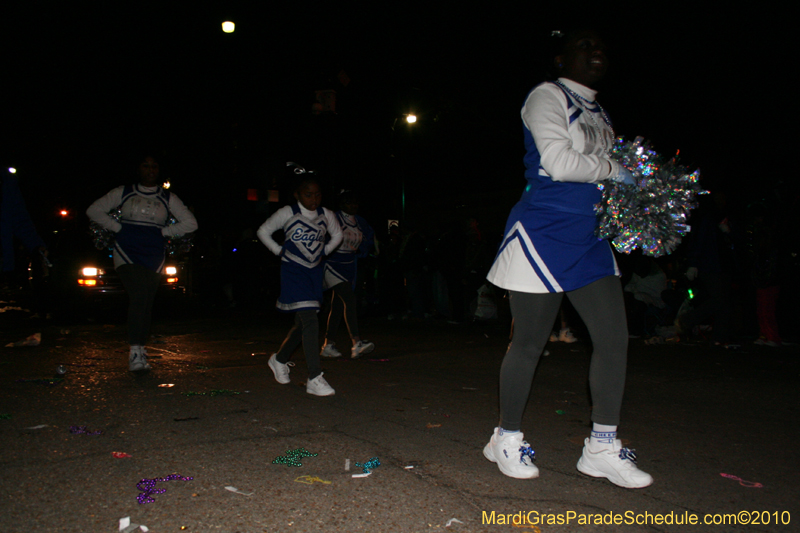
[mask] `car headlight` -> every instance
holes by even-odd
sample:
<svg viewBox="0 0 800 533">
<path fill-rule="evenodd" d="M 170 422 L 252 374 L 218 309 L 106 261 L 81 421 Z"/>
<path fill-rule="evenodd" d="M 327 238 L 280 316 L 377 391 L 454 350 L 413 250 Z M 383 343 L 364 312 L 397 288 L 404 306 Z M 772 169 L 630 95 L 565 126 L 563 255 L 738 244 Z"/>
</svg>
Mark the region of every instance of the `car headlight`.
<svg viewBox="0 0 800 533">
<path fill-rule="evenodd" d="M 177 267 L 173 266 L 169 266 L 165 267 L 165 274 L 169 276 L 175 276 L 177 273 Z"/>
</svg>

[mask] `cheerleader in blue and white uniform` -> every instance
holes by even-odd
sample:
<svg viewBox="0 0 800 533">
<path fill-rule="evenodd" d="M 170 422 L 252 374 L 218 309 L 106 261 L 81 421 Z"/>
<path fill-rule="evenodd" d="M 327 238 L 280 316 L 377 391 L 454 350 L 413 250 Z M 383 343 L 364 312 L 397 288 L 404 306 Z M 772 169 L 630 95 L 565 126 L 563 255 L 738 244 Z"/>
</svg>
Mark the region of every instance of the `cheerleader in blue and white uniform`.
<svg viewBox="0 0 800 533">
<path fill-rule="evenodd" d="M 594 205 L 602 198 L 597 184 L 608 179 L 634 184 L 631 173 L 608 156 L 614 137 L 611 122 L 602 107 L 595 100 L 595 84 L 604 76 L 608 65 L 603 42 L 594 31 L 578 31 L 566 36 L 554 63 L 559 75 L 557 81 L 540 84 L 529 94 L 522 109 L 526 154 L 525 159 L 527 187 L 508 218 L 503 242 L 487 278 L 496 285 L 509 291 L 514 324 L 512 341 L 502 363 L 500 378 L 501 421 L 483 451 L 486 458 L 496 463 L 503 474 L 517 478 L 538 478 L 539 471 L 532 461 L 534 453 L 520 431 L 534 373 L 565 293 L 587 326 L 593 345 L 589 379 L 593 405 L 592 415 L 593 427 L 576 468 L 587 475 L 606 478 L 624 488 L 638 488 L 650 485 L 653 477 L 637 468 L 633 451 L 621 447 L 617 432 L 626 374 L 628 332 L 619 272 L 609 242 L 596 238 Z"/>
<path fill-rule="evenodd" d="M 129 297 L 128 320 L 128 332 L 130 348 L 129 371 L 142 371 L 150 369 L 145 348 L 151 324 L 152 309 L 165 261 L 165 238 L 195 232 L 198 226 L 195 217 L 177 196 L 161 187 L 159 177 L 159 166 L 155 159 L 148 156 L 139 165 L 140 182 L 134 185 L 120 186 L 94 202 L 87 210 L 87 214 L 92 221 L 116 234 L 113 251 L 114 265 Z M 119 221 L 108 214 L 117 209 L 121 212 Z M 176 219 L 177 223 L 166 225 L 171 217 Z"/>
<path fill-rule="evenodd" d="M 341 244 L 325 261 L 323 287 L 332 290 L 331 308 L 328 319 L 324 344 L 320 356 L 333 358 L 341 356 L 341 352 L 335 348 L 335 339 L 343 315 L 352 341 L 351 358 L 355 359 L 374 350 L 374 343 L 361 339 L 359 332 L 356 297 L 354 291 L 356 284 L 358 257 L 366 257 L 374 242 L 374 231 L 366 221 L 357 214 L 359 206 L 357 195 L 350 191 L 345 191 L 340 194 L 339 202 L 340 208 L 336 215 L 342 229 L 343 237 Z"/>
<path fill-rule="evenodd" d="M 278 383 L 288 384 L 292 352 L 302 343 L 308 369 L 307 393 L 319 396 L 329 396 L 336 393 L 323 377 L 318 349 L 319 323 L 317 317 L 323 295 L 323 255 L 329 255 L 342 241 L 341 229 L 334 213 L 321 206 L 321 194 L 319 185 L 313 176 L 305 174 L 294 194 L 297 204 L 286 206 L 277 211 L 258 229 L 257 234 L 262 243 L 275 254 L 281 257 L 281 291 L 276 305 L 280 311 L 296 312 L 294 325 L 283 342 L 278 352 L 272 355 L 268 363 Z M 285 237 L 282 247 L 271 237 L 277 230 L 283 230 Z"/>
</svg>

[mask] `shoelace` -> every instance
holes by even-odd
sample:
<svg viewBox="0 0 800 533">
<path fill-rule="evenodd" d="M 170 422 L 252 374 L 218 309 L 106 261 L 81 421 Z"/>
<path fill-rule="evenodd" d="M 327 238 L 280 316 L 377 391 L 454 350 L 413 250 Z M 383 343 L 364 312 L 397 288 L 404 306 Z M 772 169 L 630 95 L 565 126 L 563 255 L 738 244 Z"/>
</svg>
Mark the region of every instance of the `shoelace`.
<svg viewBox="0 0 800 533">
<path fill-rule="evenodd" d="M 629 460 L 636 464 L 637 462 L 637 458 L 635 450 L 627 448 L 621 448 L 619 455 L 620 460 Z"/>
<path fill-rule="evenodd" d="M 525 462 L 525 456 L 530 457 L 532 463 L 535 459 L 535 452 L 532 448 L 528 443 L 523 441 L 523 446 L 519 447 L 520 455 L 520 462 L 524 464 Z"/>
</svg>

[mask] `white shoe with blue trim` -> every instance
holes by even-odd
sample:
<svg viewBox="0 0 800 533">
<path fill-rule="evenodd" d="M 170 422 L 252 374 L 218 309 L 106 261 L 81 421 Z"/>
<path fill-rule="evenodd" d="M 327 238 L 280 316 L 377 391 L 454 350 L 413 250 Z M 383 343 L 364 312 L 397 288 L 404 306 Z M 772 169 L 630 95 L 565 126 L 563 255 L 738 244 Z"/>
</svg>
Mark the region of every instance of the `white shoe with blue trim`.
<svg viewBox="0 0 800 533">
<path fill-rule="evenodd" d="M 483 451 L 484 456 L 492 462 L 496 463 L 501 472 L 507 476 L 519 479 L 531 479 L 539 476 L 539 469 L 533 464 L 534 452 L 530 446 L 525 440 L 522 432 L 510 433 L 505 432 L 500 428 L 495 428 L 489 443 L 485 447 Z"/>
</svg>

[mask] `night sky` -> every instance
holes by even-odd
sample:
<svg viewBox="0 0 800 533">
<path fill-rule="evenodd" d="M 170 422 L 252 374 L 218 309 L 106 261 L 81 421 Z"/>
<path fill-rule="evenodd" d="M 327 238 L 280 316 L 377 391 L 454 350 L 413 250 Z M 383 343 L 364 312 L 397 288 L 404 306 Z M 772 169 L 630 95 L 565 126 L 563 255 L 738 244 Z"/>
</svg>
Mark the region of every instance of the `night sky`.
<svg viewBox="0 0 800 533">
<path fill-rule="evenodd" d="M 781 14 L 742 12 L 711 14 L 678 9 L 671 3 L 587 12 L 571 2 L 549 10 L 544 3 L 464 2 L 447 4 L 376 3 L 365 10 L 330 3 L 210 2 L 90 2 L 52 7 L 53 2 L 27 2 L 16 8 L 4 7 L 2 166 L 15 166 L 31 210 L 38 216 L 62 205 L 82 212 L 89 203 L 115 186 L 134 181 L 135 167 L 145 151 L 159 153 L 164 177 L 170 179 L 177 194 L 196 209 L 200 224 L 251 224 L 261 215 L 252 209 L 238 222 L 247 189 L 286 188 L 286 160 L 319 170 L 328 191 L 350 187 L 362 192 L 362 211 L 374 219 L 399 218 L 401 183 L 405 185 L 410 217 L 427 209 L 488 208 L 507 213 L 523 186 L 520 107 L 527 92 L 542 79 L 542 44 L 549 31 L 575 25 L 597 27 L 608 43 L 612 67 L 597 97 L 613 118 L 617 134 L 646 137 L 661 154 L 680 150 L 682 163 L 701 170 L 704 186 L 743 201 L 770 193 L 777 182 L 794 178 L 786 174 L 790 143 L 785 111 L 789 85 Z M 316 90 L 336 90 L 336 115 L 311 113 Z M 224 19 L 237 23 L 235 34 L 223 34 L 220 25 Z M 420 117 L 411 129 L 399 120 L 411 111 Z"/>
</svg>

